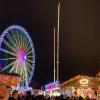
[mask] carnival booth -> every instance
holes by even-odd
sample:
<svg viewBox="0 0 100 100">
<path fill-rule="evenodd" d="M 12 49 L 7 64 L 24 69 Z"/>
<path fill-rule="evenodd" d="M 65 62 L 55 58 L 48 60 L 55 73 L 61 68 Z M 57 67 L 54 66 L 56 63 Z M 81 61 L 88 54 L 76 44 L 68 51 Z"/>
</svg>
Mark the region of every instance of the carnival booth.
<svg viewBox="0 0 100 100">
<path fill-rule="evenodd" d="M 99 90 L 100 83 L 100 79 L 95 77 L 86 76 L 80 75 L 79 75 L 75 77 L 70 79 L 69 80 L 64 82 L 65 83 L 60 84 L 61 89 L 63 94 L 71 97 L 72 96 L 76 97 L 81 96 L 84 98 L 88 97 L 87 96 L 91 99 L 95 98 L 96 97 L 96 93 L 98 89 Z"/>
<path fill-rule="evenodd" d="M 9 73 L 1 71 L 0 72 L 0 83 L 5 84 L 8 86 L 9 86 L 13 87 L 18 85 L 20 81 L 20 75 L 18 74 L 13 73 Z"/>
<path fill-rule="evenodd" d="M 3 71 L 0 71 L 0 98 L 4 98 L 4 100 L 6 100 L 7 99 L 8 100 L 9 97 L 9 93 L 12 94 L 13 90 L 14 87 L 16 87 L 19 83 L 20 82 L 20 75 L 14 73 L 3 72 Z M 7 98 L 5 99 L 5 98 Z"/>
<path fill-rule="evenodd" d="M 54 96 L 60 96 L 60 91 L 59 82 L 57 81 L 55 82 L 53 82 L 45 85 L 45 95 Z"/>
</svg>

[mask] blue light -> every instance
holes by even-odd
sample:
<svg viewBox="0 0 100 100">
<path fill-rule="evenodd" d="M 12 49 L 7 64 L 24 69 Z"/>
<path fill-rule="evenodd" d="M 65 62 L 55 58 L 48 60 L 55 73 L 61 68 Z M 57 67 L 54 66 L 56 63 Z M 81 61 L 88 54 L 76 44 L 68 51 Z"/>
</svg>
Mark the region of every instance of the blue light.
<svg viewBox="0 0 100 100">
<path fill-rule="evenodd" d="M 24 56 L 24 60 L 28 59 L 27 58 L 25 54 Z"/>
</svg>

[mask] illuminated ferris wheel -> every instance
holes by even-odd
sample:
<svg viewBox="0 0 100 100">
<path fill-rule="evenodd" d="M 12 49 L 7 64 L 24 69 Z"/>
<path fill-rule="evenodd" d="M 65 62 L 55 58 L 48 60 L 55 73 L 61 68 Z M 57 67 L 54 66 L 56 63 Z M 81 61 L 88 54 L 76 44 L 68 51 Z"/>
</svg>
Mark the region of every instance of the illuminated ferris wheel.
<svg viewBox="0 0 100 100">
<path fill-rule="evenodd" d="M 32 78 L 34 72 L 35 62 L 35 54 L 33 44 L 31 39 L 28 33 L 23 27 L 16 25 L 11 25 L 10 27 L 6 28 L 0 38 L 0 66 L 1 70 L 7 71 L 7 72 L 11 73 L 15 73 L 20 74 L 21 78 L 20 86 L 24 86 L 28 87 L 29 84 Z"/>
</svg>

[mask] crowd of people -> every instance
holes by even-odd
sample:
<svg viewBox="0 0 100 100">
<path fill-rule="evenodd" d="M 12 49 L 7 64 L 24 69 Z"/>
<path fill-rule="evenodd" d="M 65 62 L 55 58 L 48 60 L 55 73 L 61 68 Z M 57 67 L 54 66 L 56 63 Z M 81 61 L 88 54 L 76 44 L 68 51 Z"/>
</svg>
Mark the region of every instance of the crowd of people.
<svg viewBox="0 0 100 100">
<path fill-rule="evenodd" d="M 10 86 L 6 86 L 6 85 L 2 83 L 2 85 L 0 82 L 0 100 L 98 100 L 100 99 L 89 99 L 89 97 L 87 97 L 84 99 L 82 99 L 84 98 L 80 96 L 76 97 L 72 97 L 74 96 L 70 97 L 61 95 L 56 97 L 52 97 L 51 95 L 51 97 L 47 95 L 48 96 L 41 95 L 37 95 L 30 92 L 32 91 L 27 91 L 23 94 L 24 93 L 20 93 L 16 90 L 15 89 L 12 93 L 12 90 Z"/>
<path fill-rule="evenodd" d="M 50 96 L 52 97 L 48 96 L 38 95 L 31 94 L 30 90 L 29 92 L 28 90 L 25 94 L 19 93 L 17 92 L 19 91 L 15 91 L 12 93 L 13 94 L 9 96 L 8 100 L 97 100 L 95 99 L 89 99 L 89 97 L 86 97 L 85 99 L 82 97 L 81 96 L 77 97 L 72 97 L 74 96 L 70 97 L 61 95 L 59 96 L 54 97 Z"/>
<path fill-rule="evenodd" d="M 89 97 L 86 97 L 85 99 L 82 97 L 81 96 L 77 97 L 72 97 L 74 96 L 70 97 L 61 95 L 59 96 L 54 97 L 50 96 L 52 97 L 48 96 L 38 95 L 31 94 L 31 92 L 29 91 L 26 92 L 26 94 L 21 94 L 20 92 L 20 94 L 16 91 L 14 91 L 11 96 L 10 96 L 8 100 L 98 100 L 96 99 L 89 99 Z"/>
<path fill-rule="evenodd" d="M 61 95 L 60 96 L 52 97 L 51 95 L 51 98 L 48 94 L 47 96 L 41 95 L 36 95 L 35 93 L 35 95 L 30 92 L 32 91 L 27 91 L 27 92 L 23 94 L 24 93 L 18 93 L 17 89 L 16 91 L 15 89 L 11 94 L 11 88 L 6 86 L 5 88 L 5 85 L 2 85 L 2 88 L 0 88 L 0 100 L 92 100 L 88 98 L 88 97 L 84 99 L 82 99 L 84 98 L 80 96 L 78 97 L 72 97 L 74 96 L 70 97 Z M 98 100 L 96 99 L 91 99 L 94 100 Z"/>
</svg>

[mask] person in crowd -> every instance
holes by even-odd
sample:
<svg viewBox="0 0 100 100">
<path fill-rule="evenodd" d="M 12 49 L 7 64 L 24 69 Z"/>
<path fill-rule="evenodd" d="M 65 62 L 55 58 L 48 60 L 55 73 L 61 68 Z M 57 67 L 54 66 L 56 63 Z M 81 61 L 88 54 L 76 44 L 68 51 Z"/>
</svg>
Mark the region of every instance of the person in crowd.
<svg viewBox="0 0 100 100">
<path fill-rule="evenodd" d="M 8 100 L 8 99 L 10 95 L 11 87 L 6 85 L 7 84 L 1 83 L 0 84 L 0 100 Z"/>
<path fill-rule="evenodd" d="M 10 96 L 8 100 L 21 100 L 21 99 L 17 90 L 14 90 L 11 97 Z"/>
<path fill-rule="evenodd" d="M 28 91 L 27 90 L 25 100 L 31 100 L 32 98 L 31 93 L 32 92 Z"/>
</svg>

